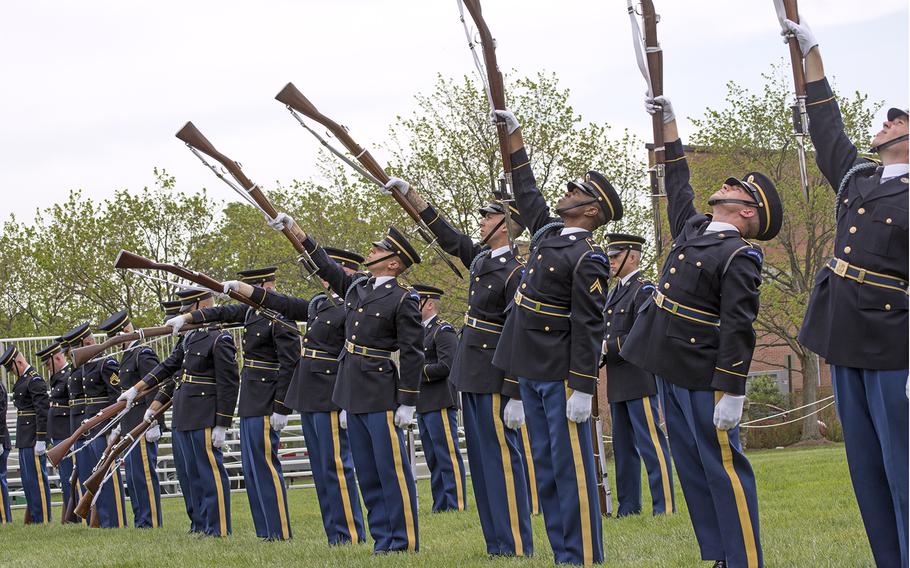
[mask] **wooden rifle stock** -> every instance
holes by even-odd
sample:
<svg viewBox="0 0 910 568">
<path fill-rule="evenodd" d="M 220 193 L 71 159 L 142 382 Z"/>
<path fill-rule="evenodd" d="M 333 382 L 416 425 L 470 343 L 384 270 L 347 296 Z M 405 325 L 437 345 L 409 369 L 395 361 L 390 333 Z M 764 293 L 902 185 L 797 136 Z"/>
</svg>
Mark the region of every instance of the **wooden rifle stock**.
<svg viewBox="0 0 910 568">
<path fill-rule="evenodd" d="M 157 326 L 155 327 L 143 328 L 127 334 L 122 334 L 111 337 L 101 343 L 73 349 L 71 353 L 74 367 L 80 367 L 103 352 L 116 346 L 147 338 L 164 336 L 172 333 L 172 326 Z M 202 326 L 195 324 L 187 324 L 182 327 L 183 331 L 197 328 Z"/>
<path fill-rule="evenodd" d="M 70 498 L 63 505 L 61 516 L 61 523 L 66 524 L 74 522 L 78 522 L 78 517 L 75 516 L 74 510 L 77 503 L 79 481 L 77 468 L 74 465 L 72 473 L 68 482 L 70 486 Z"/>
<path fill-rule="evenodd" d="M 799 43 L 796 37 L 789 37 L 788 44 L 790 53 L 791 63 L 796 95 L 798 97 L 806 97 L 806 86 L 805 71 L 803 65 L 803 58 Z M 787 18 L 795 23 L 799 24 L 799 17 L 797 4 L 797 0 L 783 0 L 783 4 Z"/>
<path fill-rule="evenodd" d="M 607 477 L 604 467 L 605 462 L 602 425 L 599 406 L 599 394 L 595 391 L 592 401 L 591 428 L 592 441 L 593 445 L 597 490 L 600 509 L 602 516 L 612 516 L 612 503 L 610 503 L 610 489 L 608 485 Z"/>
<path fill-rule="evenodd" d="M 660 219 L 660 199 L 665 193 L 664 181 L 665 151 L 663 112 L 658 110 L 652 117 L 652 128 L 654 147 L 653 151 L 654 163 L 649 173 L 652 187 L 652 212 L 654 224 L 657 259 L 663 258 L 662 226 Z M 659 20 L 652 0 L 642 0 L 641 5 L 646 59 L 648 67 L 652 98 L 664 95 L 663 84 L 663 70 L 662 51 L 657 36 L 657 24 Z"/>
<path fill-rule="evenodd" d="M 84 485 L 85 492 L 75 507 L 74 512 L 77 516 L 84 519 L 88 517 L 91 509 L 94 496 L 107 469 L 102 472 L 100 468 L 110 454 L 111 450 L 118 442 L 122 440 L 122 436 L 119 433 L 114 439 L 109 440 L 99 461 L 95 466 L 92 473 Z M 101 472 L 101 478 L 95 481 L 96 476 Z M 89 490 L 89 482 L 92 482 L 93 489 Z"/>
</svg>

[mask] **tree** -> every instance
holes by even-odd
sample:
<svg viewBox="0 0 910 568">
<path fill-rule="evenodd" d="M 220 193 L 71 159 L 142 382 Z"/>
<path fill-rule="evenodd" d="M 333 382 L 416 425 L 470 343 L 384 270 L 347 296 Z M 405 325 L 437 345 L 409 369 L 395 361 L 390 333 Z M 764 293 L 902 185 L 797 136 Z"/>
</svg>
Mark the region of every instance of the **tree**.
<svg viewBox="0 0 910 568">
<path fill-rule="evenodd" d="M 806 405 L 817 400 L 818 357 L 798 342 L 797 336 L 817 272 L 831 255 L 835 233 L 834 210 L 834 192 L 815 165 L 811 149 L 807 159 L 809 170 L 809 200 L 805 199 L 801 187 L 790 112 L 791 86 L 785 76 L 786 68 L 779 64 L 764 76 L 765 84 L 760 92 L 744 91 L 732 82 L 727 85 L 726 105 L 720 109 L 706 109 L 704 119 L 691 119 L 696 131 L 691 140 L 698 148 L 693 163 L 692 182 L 702 203 L 727 176 L 741 176 L 749 171 L 760 171 L 772 178 L 782 198 L 785 214 L 783 226 L 777 238 L 763 246 L 765 255 L 761 293 L 761 307 L 756 324 L 759 341 L 770 346 L 784 345 L 796 353 L 803 379 L 802 403 Z M 851 98 L 839 97 L 847 134 L 861 149 L 870 143 L 869 131 L 874 113 L 880 105 L 870 104 L 866 95 L 855 93 Z M 821 438 L 816 417 L 811 415 L 803 423 L 803 439 Z"/>
</svg>

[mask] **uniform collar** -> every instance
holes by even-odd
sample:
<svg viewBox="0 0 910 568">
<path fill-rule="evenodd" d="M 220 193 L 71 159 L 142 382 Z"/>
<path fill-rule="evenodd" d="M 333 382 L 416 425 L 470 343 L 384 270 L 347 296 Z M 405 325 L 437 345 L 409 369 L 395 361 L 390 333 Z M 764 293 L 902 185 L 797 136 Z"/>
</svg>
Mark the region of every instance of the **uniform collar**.
<svg viewBox="0 0 910 568">
<path fill-rule="evenodd" d="M 560 232 L 560 236 L 563 236 L 575 233 L 584 232 L 588 232 L 588 230 L 580 227 L 563 227 Z"/>
<path fill-rule="evenodd" d="M 882 183 L 896 177 L 910 173 L 910 164 L 904 163 L 902 164 L 891 164 L 884 166 L 882 170 L 881 181 Z"/>
<path fill-rule="evenodd" d="M 510 245 L 505 245 L 492 250 L 490 255 L 493 259 L 509 252 L 510 250 Z"/>
<path fill-rule="evenodd" d="M 430 326 L 437 317 L 437 314 L 435 314 L 430 317 L 424 320 L 423 320 L 422 324 L 425 328 L 430 327 Z"/>
<path fill-rule="evenodd" d="M 620 286 L 625 286 L 632 278 L 636 277 L 640 270 L 636 269 L 635 271 L 631 272 L 625 276 L 620 279 Z"/>
<path fill-rule="evenodd" d="M 719 232 L 726 231 L 734 231 L 739 233 L 739 229 L 735 226 L 729 223 L 717 221 L 712 220 L 705 229 L 705 233 Z"/>
<path fill-rule="evenodd" d="M 373 289 L 376 289 L 383 284 L 392 280 L 396 277 L 392 276 L 382 276 L 380 277 L 375 277 L 373 284 Z"/>
</svg>

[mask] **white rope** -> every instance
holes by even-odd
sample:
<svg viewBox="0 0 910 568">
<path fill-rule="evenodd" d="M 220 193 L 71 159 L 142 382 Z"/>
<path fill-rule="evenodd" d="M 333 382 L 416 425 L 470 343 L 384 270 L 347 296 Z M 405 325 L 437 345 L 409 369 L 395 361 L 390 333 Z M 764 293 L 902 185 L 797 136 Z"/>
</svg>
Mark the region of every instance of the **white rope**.
<svg viewBox="0 0 910 568">
<path fill-rule="evenodd" d="M 761 428 L 769 428 L 781 426 L 797 422 L 819 413 L 829 407 L 835 404 L 833 400 L 826 405 L 810 413 L 794 419 L 780 423 L 761 425 L 749 425 L 752 423 L 757 421 L 751 421 L 748 423 L 741 424 L 739 427 L 756 429 Z M 758 420 L 764 420 L 771 417 L 769 417 Z"/>
<path fill-rule="evenodd" d="M 460 16 L 460 20 L 463 25 L 468 44 L 470 50 L 477 70 L 480 76 L 491 109 L 495 108 L 493 102 L 491 89 L 487 79 L 486 70 L 479 58 L 476 48 L 477 44 L 474 40 L 464 16 L 464 11 L 463 0 L 456 0 L 458 7 Z"/>
<path fill-rule="evenodd" d="M 760 418 L 758 418 L 742 424 L 743 425 L 747 425 L 782 416 L 785 416 L 793 412 L 801 410 L 817 404 L 820 404 L 829 401 L 835 397 L 832 395 L 822 399 L 818 400 L 799 407 L 783 411 L 775 414 Z"/>
</svg>

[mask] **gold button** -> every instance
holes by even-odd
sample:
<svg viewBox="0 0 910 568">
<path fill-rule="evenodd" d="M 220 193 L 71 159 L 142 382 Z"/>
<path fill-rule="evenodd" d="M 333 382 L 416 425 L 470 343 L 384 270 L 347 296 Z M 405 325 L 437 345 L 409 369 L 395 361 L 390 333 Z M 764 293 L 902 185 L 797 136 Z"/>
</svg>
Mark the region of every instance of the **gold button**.
<svg viewBox="0 0 910 568">
<path fill-rule="evenodd" d="M 356 326 L 359 326 L 359 322 L 354 322 L 355 327 Z"/>
<path fill-rule="evenodd" d="M 475 277 L 475 281 L 478 282 L 480 281 L 480 277 Z"/>
<path fill-rule="evenodd" d="M 330 374 L 330 370 L 327 369 L 326 372 L 326 374 Z"/>
<path fill-rule="evenodd" d="M 676 269 L 675 267 L 671 267 L 669 271 L 671 274 L 675 274 L 676 273 Z"/>
<path fill-rule="evenodd" d="M 849 232 L 852 234 L 856 233 L 857 229 L 855 226 L 851 226 L 849 229 Z"/>
<path fill-rule="evenodd" d="M 577 237 L 574 236 L 576 235 L 570 235 L 569 238 L 570 241 L 575 241 Z"/>
<path fill-rule="evenodd" d="M 375 314 L 378 318 L 381 314 L 377 312 L 377 313 Z"/>
<path fill-rule="evenodd" d="M 331 322 L 332 321 L 328 320 L 326 322 L 327 326 L 329 324 L 331 324 Z"/>
<path fill-rule="evenodd" d="M 550 268 L 549 266 L 549 271 L 553 272 L 554 270 L 555 272 L 555 268 L 551 266 Z"/>
<path fill-rule="evenodd" d="M 891 305 L 889 304 L 885 304 L 885 310 L 891 310 Z"/>
<path fill-rule="evenodd" d="M 892 218 L 886 218 L 885 223 L 887 224 L 891 224 L 892 222 Z"/>
<path fill-rule="evenodd" d="M 522 289 L 526 288 L 527 284 L 526 286 L 526 283 L 522 283 L 521 287 Z"/>
<path fill-rule="evenodd" d="M 550 327 L 549 326 L 545 326 L 544 330 L 547 331 L 551 330 L 550 329 Z"/>
<path fill-rule="evenodd" d="M 475 293 L 476 292 L 472 290 L 470 294 L 473 296 Z"/>
<path fill-rule="evenodd" d="M 845 246 L 847 247 L 844 247 L 843 251 L 845 254 L 849 254 L 851 251 L 852 250 L 850 246 Z"/>
<path fill-rule="evenodd" d="M 607 313 L 610 314 L 614 313 L 613 312 L 613 310 L 612 309 L 608 309 Z"/>
<path fill-rule="evenodd" d="M 381 366 L 378 370 L 380 371 L 378 372 L 382 372 L 383 370 L 383 369 Z"/>
<path fill-rule="evenodd" d="M 685 257 L 685 255 L 681 253 L 681 254 L 678 255 L 678 258 L 679 260 L 683 260 Z"/>
<path fill-rule="evenodd" d="M 702 266 L 702 262 L 701 261 L 697 261 L 696 264 L 697 267 L 701 267 Z"/>
<path fill-rule="evenodd" d="M 488 289 L 491 289 L 492 287 L 492 285 L 488 285 Z"/>
<path fill-rule="evenodd" d="M 607 325 L 608 327 L 611 326 L 611 322 L 607 322 Z"/>
<path fill-rule="evenodd" d="M 351 338 L 352 340 L 356 340 L 356 335 L 352 335 Z"/>
<path fill-rule="evenodd" d="M 358 313 L 362 313 L 363 312 L 363 308 L 362 307 L 357 309 Z"/>
<path fill-rule="evenodd" d="M 865 208 L 860 207 L 857 211 L 858 214 L 863 215 L 865 212 Z"/>
<path fill-rule="evenodd" d="M 542 254 L 540 254 L 537 256 L 537 260 L 541 260 L 542 258 Z"/>
<path fill-rule="evenodd" d="M 694 344 L 696 341 L 694 337 L 690 338 L 690 343 Z"/>
<path fill-rule="evenodd" d="M 669 289 L 670 287 L 670 283 L 664 283 L 664 289 Z"/>
<path fill-rule="evenodd" d="M 847 199 L 846 197 L 843 201 L 844 204 L 847 204 L 849 201 L 848 197 Z"/>
<path fill-rule="evenodd" d="M 482 348 L 486 349 L 489 346 L 486 344 L 482 344 Z"/>
<path fill-rule="evenodd" d="M 532 267 L 529 271 L 530 274 L 533 274 L 535 269 L 533 268 Z"/>
</svg>

